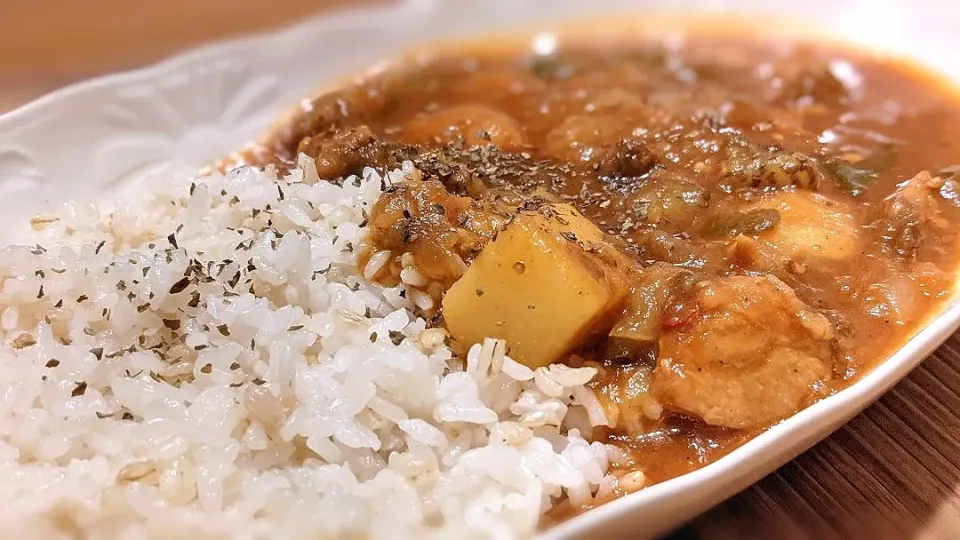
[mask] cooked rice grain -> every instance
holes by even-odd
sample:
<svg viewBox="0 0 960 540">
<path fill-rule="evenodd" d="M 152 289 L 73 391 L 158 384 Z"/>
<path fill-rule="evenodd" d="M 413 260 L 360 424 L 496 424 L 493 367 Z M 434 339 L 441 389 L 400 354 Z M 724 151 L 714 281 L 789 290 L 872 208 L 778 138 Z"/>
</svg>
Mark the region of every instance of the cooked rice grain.
<svg viewBox="0 0 960 540">
<path fill-rule="evenodd" d="M 0 250 L 0 337 L 0 536 L 27 538 L 510 538 L 531 535 L 541 515 L 559 500 L 586 505 L 602 485 L 609 491 L 608 448 L 565 426 L 566 416 L 603 423 L 603 411 L 584 385 L 594 370 L 551 367 L 532 373 L 504 355 L 504 343 L 493 340 L 472 347 L 464 365 L 444 346 L 442 330 L 421 336 L 426 324 L 413 313 L 433 306 L 430 296 L 368 281 L 388 260 L 376 255 L 362 272 L 357 266 L 357 250 L 365 244 L 364 222 L 382 187 L 416 173 L 409 164 L 383 178 L 371 169 L 339 186 L 317 179 L 313 161 L 301 156 L 299 169 L 276 181 L 276 171 L 245 168 L 199 180 L 156 180 L 156 192 L 138 201 L 119 203 L 110 213 L 82 202 L 68 205 L 56 216 L 45 217 L 36 240 Z M 403 281 L 420 284 L 413 267 Z"/>
</svg>

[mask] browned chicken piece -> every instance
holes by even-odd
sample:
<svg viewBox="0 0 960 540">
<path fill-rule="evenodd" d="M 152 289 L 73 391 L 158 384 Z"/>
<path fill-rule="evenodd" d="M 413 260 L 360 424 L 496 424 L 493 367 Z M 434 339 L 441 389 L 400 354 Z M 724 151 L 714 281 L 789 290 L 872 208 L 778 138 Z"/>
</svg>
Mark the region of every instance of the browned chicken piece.
<svg viewBox="0 0 960 540">
<path fill-rule="evenodd" d="M 358 127 L 339 131 L 332 135 L 322 134 L 317 136 L 307 137 L 300 142 L 298 152 L 303 153 L 315 159 L 318 176 L 323 179 L 334 179 L 361 174 L 364 167 L 377 166 L 388 168 L 398 167 L 404 161 L 416 155 L 416 150 L 381 142 L 366 124 Z"/>
<path fill-rule="evenodd" d="M 629 177 L 639 177 L 651 171 L 657 165 L 657 156 L 642 142 L 627 138 L 619 140 L 615 145 L 602 147 L 598 152 L 596 159 L 598 174 L 604 176 Z"/>
<path fill-rule="evenodd" d="M 733 127 L 743 132 L 757 131 L 765 132 L 776 127 L 784 127 L 797 133 L 803 132 L 801 125 L 802 119 L 793 110 L 771 107 L 767 107 L 757 103 L 748 103 L 738 98 L 730 101 L 720 108 L 724 125 Z M 812 133 L 807 136 L 816 137 Z"/>
<path fill-rule="evenodd" d="M 802 107 L 817 104 L 835 107 L 849 97 L 849 91 L 840 79 L 826 66 L 820 66 L 816 68 L 806 68 L 791 74 L 784 84 L 775 101 Z"/>
<path fill-rule="evenodd" d="M 446 289 L 466 271 L 467 265 L 494 236 L 507 220 L 507 216 L 498 214 L 487 204 L 470 198 L 453 195 L 438 180 L 422 180 L 414 178 L 387 191 L 378 201 L 371 212 L 370 224 L 374 246 L 392 251 L 397 257 L 408 252 L 412 254 L 421 273 L 432 280 L 440 282 Z"/>
<path fill-rule="evenodd" d="M 720 164 L 719 172 L 724 184 L 736 188 L 785 188 L 794 187 L 816 191 L 825 177 L 816 162 L 805 155 L 763 148 L 739 136 L 735 136 L 725 146 L 723 150 L 725 155 Z"/>
<path fill-rule="evenodd" d="M 852 87 L 848 88 L 840 74 L 841 70 L 839 64 L 828 58 L 814 48 L 804 45 L 772 62 L 770 66 L 771 79 L 776 79 L 780 84 L 770 86 L 775 91 L 772 102 L 777 105 L 785 105 L 801 108 L 814 106 L 827 107 L 838 107 L 849 101 L 856 89 Z"/>
<path fill-rule="evenodd" d="M 800 111 L 790 108 L 779 108 L 764 106 L 756 102 L 749 103 L 736 98 L 721 107 L 723 125 L 730 126 L 744 133 L 749 133 L 750 141 L 761 146 L 784 146 L 786 150 L 807 155 L 815 155 L 822 146 L 819 142 L 817 133 L 805 129 L 803 125 L 804 117 Z"/>
<path fill-rule="evenodd" d="M 598 96 L 591 104 L 591 109 L 588 113 L 569 116 L 547 134 L 545 142 L 547 151 L 552 155 L 573 163 L 580 163 L 590 167 L 596 164 L 598 172 L 603 175 L 639 176 L 650 170 L 656 163 L 657 157 L 638 140 L 633 137 L 635 132 L 666 126 L 673 119 L 667 112 L 644 102 L 638 95 L 620 88 L 614 88 Z"/>
<path fill-rule="evenodd" d="M 703 213 L 708 204 L 709 195 L 703 187 L 678 174 L 666 171 L 657 171 L 649 176 L 639 187 L 632 187 L 634 196 L 633 219 L 646 224 L 655 225 L 672 233 L 681 233 L 689 230 L 695 219 Z"/>
<path fill-rule="evenodd" d="M 392 93 L 406 86 L 410 77 L 415 75 L 405 70 L 392 70 L 322 95 L 302 104 L 300 110 L 285 122 L 275 127 L 271 134 L 272 142 L 269 146 L 270 153 L 275 155 L 275 164 L 287 167 L 294 165 L 296 161 L 299 143 L 308 138 L 324 138 L 352 126 L 363 126 L 379 115 L 390 102 Z"/>
<path fill-rule="evenodd" d="M 462 143 L 465 147 L 492 145 L 504 150 L 516 150 L 522 148 L 526 142 L 523 130 L 518 121 L 503 113 L 483 105 L 458 105 L 435 112 L 418 115 L 403 125 L 401 137 L 404 141 L 414 144 L 439 144 Z"/>
<path fill-rule="evenodd" d="M 583 114 L 568 117 L 546 135 L 545 142 L 545 150 L 556 157 L 574 164 L 582 164 L 586 165 L 594 163 L 598 153 L 612 141 L 616 141 L 629 136 L 631 128 L 625 125 L 622 113 L 611 113 L 606 115 L 592 114 Z"/>
<path fill-rule="evenodd" d="M 941 217 L 938 202 L 941 198 L 940 191 L 945 181 L 939 177 L 934 177 L 926 170 L 899 185 L 897 191 L 886 199 L 884 207 L 885 216 L 880 224 L 883 240 L 883 246 L 887 254 L 911 260 L 916 258 L 930 226 L 937 228 L 944 228 L 949 224 Z"/>
<path fill-rule="evenodd" d="M 762 427 L 795 413 L 816 396 L 818 388 L 832 376 L 831 355 L 832 327 L 825 317 L 807 307 L 786 284 L 772 276 L 755 277 L 737 276 L 703 281 L 694 288 L 693 296 L 679 313 L 689 314 L 664 321 L 665 329 L 659 341 L 660 356 L 652 382 L 652 392 L 667 409 L 697 417 L 711 425 L 746 429 Z"/>
</svg>

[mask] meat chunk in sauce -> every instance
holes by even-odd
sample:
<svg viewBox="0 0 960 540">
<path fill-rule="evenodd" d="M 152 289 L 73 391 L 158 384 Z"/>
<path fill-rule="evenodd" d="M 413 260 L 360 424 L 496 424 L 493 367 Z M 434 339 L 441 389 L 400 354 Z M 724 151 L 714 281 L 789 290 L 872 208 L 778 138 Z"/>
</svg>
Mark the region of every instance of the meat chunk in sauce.
<svg viewBox="0 0 960 540">
<path fill-rule="evenodd" d="M 825 317 L 806 306 L 787 285 L 772 276 L 760 277 L 743 276 L 708 280 L 697 285 L 694 295 L 684 307 L 690 318 L 668 329 L 660 338 L 659 360 L 653 378 L 652 390 L 666 408 L 697 417 L 712 425 L 735 428 L 750 428 L 765 425 L 794 413 L 813 397 L 832 376 L 831 351 L 832 328 Z"/>
<path fill-rule="evenodd" d="M 821 104 L 821 106 L 839 106 L 849 95 L 849 91 L 843 83 L 833 72 L 830 66 L 816 66 L 803 68 L 787 77 L 777 98 L 780 102 L 802 106 L 809 106 L 813 104 Z"/>
<path fill-rule="evenodd" d="M 555 157 L 587 167 L 596 164 L 602 175 L 620 173 L 626 176 L 639 176 L 651 169 L 656 162 L 656 156 L 636 134 L 668 125 L 672 117 L 665 111 L 645 103 L 641 97 L 626 90 L 617 88 L 600 93 L 596 99 L 588 104 L 589 112 L 568 117 L 545 136 L 545 149 Z"/>
<path fill-rule="evenodd" d="M 493 145 L 505 150 L 514 150 L 522 148 L 525 143 L 525 137 L 521 126 L 512 118 L 503 113 L 481 105 L 460 105 L 441 110 L 437 112 L 421 114 L 406 122 L 402 127 L 405 140 L 417 144 L 443 144 L 458 143 L 468 146 Z"/>
<path fill-rule="evenodd" d="M 373 210 L 370 225 L 373 232 L 373 242 L 379 249 L 391 252 L 395 261 L 399 261 L 403 253 L 409 253 L 419 264 L 419 273 L 447 288 L 463 275 L 468 264 L 496 234 L 506 221 L 506 216 L 500 216 L 490 206 L 476 200 L 450 194 L 438 180 L 414 177 L 393 189 L 389 196 L 381 198 Z"/>
<path fill-rule="evenodd" d="M 721 164 L 721 176 L 725 184 L 735 187 L 774 188 L 793 186 L 814 190 L 820 185 L 823 175 L 816 162 L 809 157 L 796 153 L 771 152 L 757 148 L 740 138 L 736 138 L 727 150 L 728 154 Z"/>
<path fill-rule="evenodd" d="M 573 163 L 590 164 L 594 162 L 596 156 L 613 141 L 617 141 L 630 134 L 631 129 L 623 123 L 621 116 L 617 114 L 599 115 L 590 115 L 570 116 L 546 136 L 546 149 L 555 157 Z"/>
<path fill-rule="evenodd" d="M 929 226 L 939 229 L 945 228 L 948 224 L 941 215 L 938 202 L 941 198 L 940 190 L 944 185 L 944 180 L 925 171 L 899 185 L 896 192 L 885 201 L 885 216 L 881 222 L 884 249 L 889 253 L 903 259 L 914 259 L 925 240 Z"/>
<path fill-rule="evenodd" d="M 314 158 L 318 176 L 327 179 L 334 179 L 361 174 L 364 167 L 372 166 L 384 166 L 399 165 L 405 158 L 410 159 L 399 148 L 382 144 L 367 125 L 340 131 L 331 136 L 323 135 L 307 137 L 300 142 L 298 152 Z"/>
</svg>

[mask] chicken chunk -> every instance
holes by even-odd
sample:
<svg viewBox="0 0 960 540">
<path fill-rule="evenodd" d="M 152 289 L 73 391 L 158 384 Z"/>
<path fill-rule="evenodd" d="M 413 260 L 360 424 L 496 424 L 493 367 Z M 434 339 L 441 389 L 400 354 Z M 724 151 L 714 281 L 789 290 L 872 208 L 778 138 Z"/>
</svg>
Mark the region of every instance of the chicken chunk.
<svg viewBox="0 0 960 540">
<path fill-rule="evenodd" d="M 315 159 L 316 168 L 320 178 L 332 180 L 362 174 L 364 167 L 375 166 L 386 168 L 398 167 L 404 160 L 412 159 L 416 154 L 416 150 L 384 142 L 374 135 L 371 129 L 366 124 L 357 127 L 336 132 L 332 135 L 324 133 L 304 138 L 299 144 L 298 153 L 303 153 Z"/>
<path fill-rule="evenodd" d="M 617 141 L 629 135 L 630 130 L 624 126 L 622 114 L 612 113 L 605 115 L 582 114 L 568 117 L 556 127 L 547 134 L 545 143 L 547 151 L 555 157 L 574 163 L 582 162 L 592 164 L 599 153 L 611 141 Z"/>
<path fill-rule="evenodd" d="M 447 144 L 461 141 L 466 147 L 493 145 L 505 150 L 516 150 L 524 146 L 526 141 L 523 129 L 517 121 L 504 113 L 482 105 L 460 105 L 443 109 L 437 112 L 424 114 L 415 117 L 403 126 L 402 137 L 405 141 L 414 144 Z"/>
<path fill-rule="evenodd" d="M 603 147 L 597 155 L 596 161 L 598 173 L 603 176 L 628 177 L 640 177 L 651 171 L 657 165 L 657 158 L 644 144 L 632 139 L 621 139 L 616 145 Z"/>
<path fill-rule="evenodd" d="M 566 161 L 588 165 L 598 164 L 601 174 L 622 174 L 628 176 L 639 176 L 648 171 L 656 164 L 657 157 L 638 140 L 634 140 L 635 133 L 667 125 L 671 117 L 664 111 L 647 104 L 638 96 L 622 89 L 614 89 L 603 93 L 591 104 L 589 112 L 569 116 L 546 135 L 546 148 L 549 153 Z"/>
<path fill-rule="evenodd" d="M 800 107 L 808 107 L 815 104 L 826 106 L 837 106 L 850 97 L 850 91 L 841 79 L 832 71 L 830 66 L 826 65 L 813 68 L 805 68 L 798 71 L 794 69 L 792 73 L 783 73 L 784 83 L 774 102 L 788 104 Z"/>
<path fill-rule="evenodd" d="M 940 191 L 944 184 L 944 180 L 938 177 L 932 177 L 929 172 L 924 171 L 899 185 L 897 191 L 886 200 L 884 208 L 885 215 L 880 224 L 882 228 L 883 246 L 887 253 L 905 259 L 915 259 L 922 245 L 930 227 L 941 228 L 946 227 L 946 221 L 942 218 L 938 203 L 941 198 Z"/>
<path fill-rule="evenodd" d="M 780 217 L 777 225 L 761 232 L 757 235 L 758 239 L 776 249 L 790 260 L 801 262 L 813 259 L 838 261 L 851 257 L 858 247 L 857 221 L 844 205 L 821 195 L 806 191 L 798 190 L 780 192 L 753 206 L 753 209 L 769 209 L 776 210 Z"/>
<path fill-rule="evenodd" d="M 697 417 L 710 425 L 746 429 L 762 427 L 795 413 L 817 394 L 817 389 L 832 377 L 831 354 L 832 327 L 824 316 L 808 308 L 788 286 L 773 276 L 755 277 L 738 276 L 703 281 L 696 286 L 686 312 L 690 318 L 664 331 L 659 342 L 660 355 L 652 382 L 651 391 L 667 409 Z"/>
<path fill-rule="evenodd" d="M 656 171 L 640 186 L 634 188 L 635 205 L 632 212 L 635 218 L 650 224 L 655 224 L 663 230 L 673 233 L 686 231 L 709 203 L 709 193 L 700 185 L 672 172 L 666 171 Z"/>
<path fill-rule="evenodd" d="M 752 147 L 749 143 L 743 145 L 739 143 L 731 146 L 728 150 L 729 156 L 720 164 L 720 173 L 724 184 L 736 188 L 783 188 L 794 186 L 803 189 L 816 191 L 823 180 L 823 175 L 815 161 L 801 154 L 769 151 Z"/>
<path fill-rule="evenodd" d="M 371 239 L 380 250 L 389 250 L 398 258 L 405 253 L 410 253 L 416 261 L 419 273 L 448 287 L 463 274 L 469 262 L 495 236 L 507 219 L 479 200 L 450 194 L 439 181 L 414 177 L 399 185 L 389 189 L 379 198 L 370 215 L 369 226 L 372 232 Z M 385 267 L 377 277 L 384 279 L 387 271 Z"/>
</svg>

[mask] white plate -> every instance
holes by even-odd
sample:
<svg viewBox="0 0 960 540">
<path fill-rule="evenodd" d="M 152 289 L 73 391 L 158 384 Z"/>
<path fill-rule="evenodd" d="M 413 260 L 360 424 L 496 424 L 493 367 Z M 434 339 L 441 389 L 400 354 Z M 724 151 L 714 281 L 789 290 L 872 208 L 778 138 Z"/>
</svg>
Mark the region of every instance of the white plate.
<svg viewBox="0 0 960 540">
<path fill-rule="evenodd" d="M 955 30 L 958 10 L 936 0 L 904 2 L 807 0 L 800 2 L 765 2 L 761 0 L 599 1 L 556 0 L 406 1 L 387 6 L 344 12 L 305 23 L 282 32 L 209 46 L 142 70 L 100 78 L 61 90 L 0 117 L 0 212 L 7 217 L 0 235 L 2 243 L 18 239 L 30 217 L 66 199 L 107 199 L 144 181 L 145 173 L 180 168 L 195 170 L 256 138 L 286 108 L 326 83 L 392 56 L 407 45 L 494 30 L 549 28 L 552 21 L 615 12 L 618 20 L 643 20 L 637 9 L 710 12 L 720 10 L 779 16 L 779 24 L 768 27 L 771 32 L 809 32 L 816 27 L 823 38 L 837 38 L 913 58 L 955 81 L 960 81 L 960 63 L 954 63 L 952 52 L 960 43 Z M 954 298 L 949 307 L 885 363 L 849 389 L 816 404 L 776 426 L 714 464 L 592 510 L 545 533 L 544 538 L 643 537 L 662 533 L 750 485 L 838 428 L 902 378 L 960 326 L 960 306 Z"/>
</svg>

